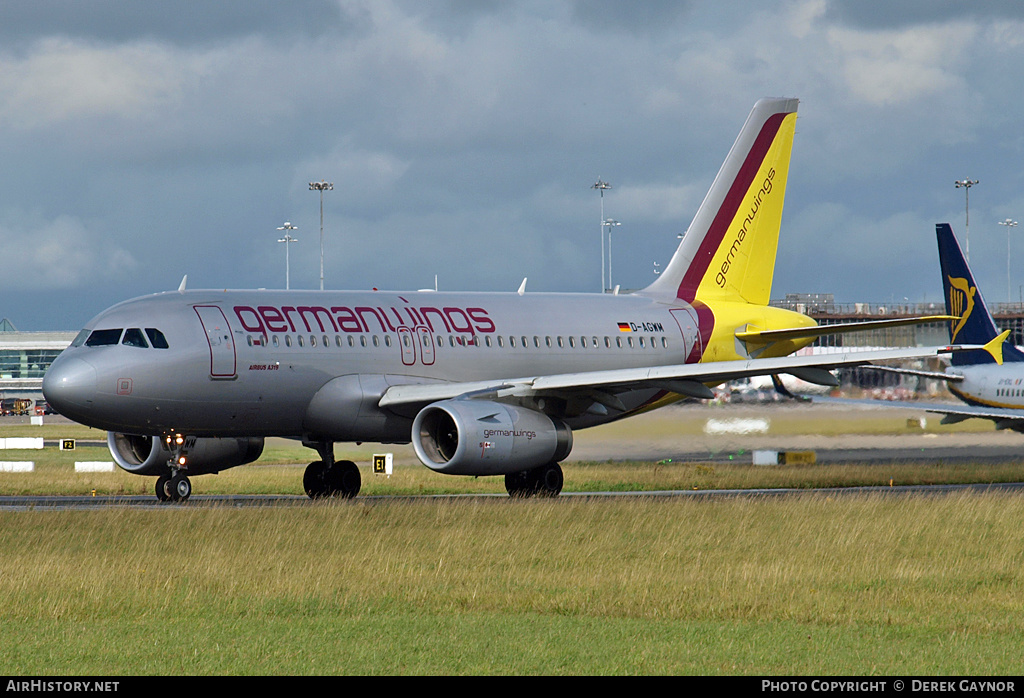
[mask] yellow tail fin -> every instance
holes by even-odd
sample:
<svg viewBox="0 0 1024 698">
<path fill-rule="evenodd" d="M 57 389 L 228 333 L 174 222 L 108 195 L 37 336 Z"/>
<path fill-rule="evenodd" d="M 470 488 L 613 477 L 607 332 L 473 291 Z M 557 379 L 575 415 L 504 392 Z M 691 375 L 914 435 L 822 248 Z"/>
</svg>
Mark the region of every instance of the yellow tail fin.
<svg viewBox="0 0 1024 698">
<path fill-rule="evenodd" d="M 646 289 L 645 293 L 673 296 L 690 302 L 697 298 L 718 299 L 766 305 L 769 301 L 795 126 L 798 99 L 762 99 L 755 105 L 677 251 L 657 281 Z"/>
</svg>

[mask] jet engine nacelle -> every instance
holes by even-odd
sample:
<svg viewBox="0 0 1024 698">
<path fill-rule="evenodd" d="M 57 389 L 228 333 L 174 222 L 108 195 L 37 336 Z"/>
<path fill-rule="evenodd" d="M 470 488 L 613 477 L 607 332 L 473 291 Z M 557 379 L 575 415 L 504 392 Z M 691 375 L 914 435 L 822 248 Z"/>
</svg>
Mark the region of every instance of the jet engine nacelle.
<svg viewBox="0 0 1024 698">
<path fill-rule="evenodd" d="M 445 400 L 428 406 L 418 413 L 412 426 L 412 441 L 416 454 L 424 465 L 438 472 L 462 475 L 497 475 L 519 472 L 564 459 L 572 449 L 572 434 L 569 426 L 542 413 L 501 403 L 473 400 Z"/>
<path fill-rule="evenodd" d="M 263 437 L 250 438 L 221 438 L 205 437 L 201 438 L 187 437 L 185 447 L 187 474 L 196 475 L 216 472 L 255 461 L 263 453 L 264 441 Z M 107 441 L 109 449 L 117 465 L 129 472 L 141 475 L 160 475 L 169 474 L 168 462 L 173 455 L 161 437 L 133 435 L 109 432 Z"/>
</svg>

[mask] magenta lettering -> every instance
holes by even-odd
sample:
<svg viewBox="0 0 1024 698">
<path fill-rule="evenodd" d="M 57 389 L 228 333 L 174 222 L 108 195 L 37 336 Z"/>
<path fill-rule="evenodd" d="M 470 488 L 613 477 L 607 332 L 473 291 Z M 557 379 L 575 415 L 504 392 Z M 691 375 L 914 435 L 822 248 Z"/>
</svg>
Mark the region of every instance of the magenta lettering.
<svg viewBox="0 0 1024 698">
<path fill-rule="evenodd" d="M 340 329 L 345 332 L 362 332 L 366 331 L 359 319 L 349 307 L 332 307 L 330 311 L 336 315 Z"/>
<path fill-rule="evenodd" d="M 493 321 L 489 318 L 486 309 L 474 307 L 465 309 L 469 316 L 476 324 L 477 331 L 484 333 L 490 333 L 495 332 L 495 326 Z"/>
<path fill-rule="evenodd" d="M 330 313 L 326 308 L 320 307 L 299 307 L 297 310 L 305 325 L 307 331 L 311 331 L 311 326 L 306 317 L 307 314 L 311 314 L 318 324 L 320 332 L 326 332 L 326 327 L 320 317 L 321 314 L 325 315 L 333 331 L 337 332 L 337 327 Z"/>
<path fill-rule="evenodd" d="M 392 324 L 385 308 L 333 306 L 329 309 L 321 306 L 276 306 L 262 305 L 255 308 L 248 306 L 234 306 L 233 310 L 242 328 L 247 332 L 258 334 L 296 332 L 297 325 L 305 327 L 305 331 L 360 333 L 379 331 L 393 333 L 404 327 L 420 328 L 432 332 L 442 331 L 469 334 L 496 332 L 496 326 L 485 309 L 480 307 L 464 308 L 451 306 L 440 309 L 433 307 L 389 307 L 397 323 Z M 403 320 L 402 310 L 410 318 L 408 323 Z M 296 322 L 295 315 L 301 321 Z"/>
<path fill-rule="evenodd" d="M 430 307 L 421 307 L 420 311 L 426 324 L 431 331 L 437 331 L 430 321 L 429 316 L 430 312 L 436 314 L 444 325 L 445 331 L 451 332 L 451 328 L 446 317 L 441 311 L 436 308 Z"/>
<path fill-rule="evenodd" d="M 296 312 L 296 308 L 288 306 L 282 306 L 281 310 L 289 325 L 291 331 L 295 332 L 295 325 L 291 318 L 289 313 Z"/>
<path fill-rule="evenodd" d="M 384 324 L 375 310 L 369 307 L 356 307 L 354 310 L 361 320 L 362 320 L 364 327 L 368 327 L 365 317 L 366 312 L 372 314 L 380 326 L 381 331 L 387 331 Z"/>
<path fill-rule="evenodd" d="M 465 312 L 461 309 L 456 307 L 446 307 L 442 310 L 448 319 L 453 330 L 459 332 L 474 333 L 473 326 Z M 465 324 L 460 324 L 458 320 L 460 315 Z"/>
<path fill-rule="evenodd" d="M 261 316 L 267 330 L 271 332 L 284 332 L 288 331 L 288 326 L 284 317 L 277 308 L 270 306 L 259 306 L 257 310 Z"/>
<path fill-rule="evenodd" d="M 248 332 L 263 334 L 265 332 L 263 323 L 259 314 L 253 308 L 246 306 L 234 306 L 234 310 L 243 328 Z M 250 324 L 245 317 L 250 313 L 257 323 L 254 325 Z"/>
</svg>

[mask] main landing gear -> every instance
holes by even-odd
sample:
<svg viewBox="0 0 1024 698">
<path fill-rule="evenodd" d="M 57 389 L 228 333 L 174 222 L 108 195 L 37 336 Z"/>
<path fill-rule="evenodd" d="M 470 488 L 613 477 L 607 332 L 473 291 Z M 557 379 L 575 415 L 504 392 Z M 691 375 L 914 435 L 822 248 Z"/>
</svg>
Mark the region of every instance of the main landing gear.
<svg viewBox="0 0 1024 698">
<path fill-rule="evenodd" d="M 329 497 L 354 498 L 361 488 L 361 477 L 357 466 L 352 461 L 334 461 L 333 442 L 304 443 L 305 446 L 317 449 L 322 460 L 310 463 L 304 472 L 303 481 L 304 490 L 311 499 L 317 499 Z"/>
<path fill-rule="evenodd" d="M 505 484 L 508 494 L 514 498 L 524 498 L 536 496 L 545 497 L 554 497 L 560 494 L 563 484 L 563 473 L 558 463 L 551 463 L 530 470 L 507 474 L 505 478 Z"/>
</svg>

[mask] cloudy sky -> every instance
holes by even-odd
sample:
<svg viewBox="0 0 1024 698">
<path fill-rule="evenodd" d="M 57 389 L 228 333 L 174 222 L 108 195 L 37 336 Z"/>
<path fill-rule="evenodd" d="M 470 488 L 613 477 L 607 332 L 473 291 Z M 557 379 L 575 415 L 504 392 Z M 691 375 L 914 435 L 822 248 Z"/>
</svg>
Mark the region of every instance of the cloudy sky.
<svg viewBox="0 0 1024 698">
<path fill-rule="evenodd" d="M 1018 2 L 802 0 L 775 2 L 308 0 L 138 3 L 125 0 L 36 0 L 0 3 L 0 313 L 22 330 L 76 329 L 104 307 L 129 297 L 176 288 L 185 273 L 191 288 L 285 287 L 285 251 L 278 225 L 298 225 L 291 251 L 292 288 L 319 286 L 319 196 L 308 183 L 325 179 L 335 186 L 323 196 L 327 288 L 426 288 L 449 290 L 515 290 L 524 276 L 531 291 L 598 291 L 601 285 L 600 200 L 591 185 L 600 177 L 614 186 L 604 197 L 605 215 L 620 221 L 613 240 L 613 282 L 627 288 L 644 286 L 670 257 L 755 100 L 766 95 L 801 99 L 773 296 L 796 292 L 833 293 L 840 302 L 940 301 L 934 223 L 948 220 L 964 244 L 965 195 L 953 182 L 970 177 L 971 262 L 989 301 L 1007 300 L 1007 217 L 1023 223 L 1012 231 L 1010 297 L 1024 296 L 1024 6 Z"/>
</svg>

